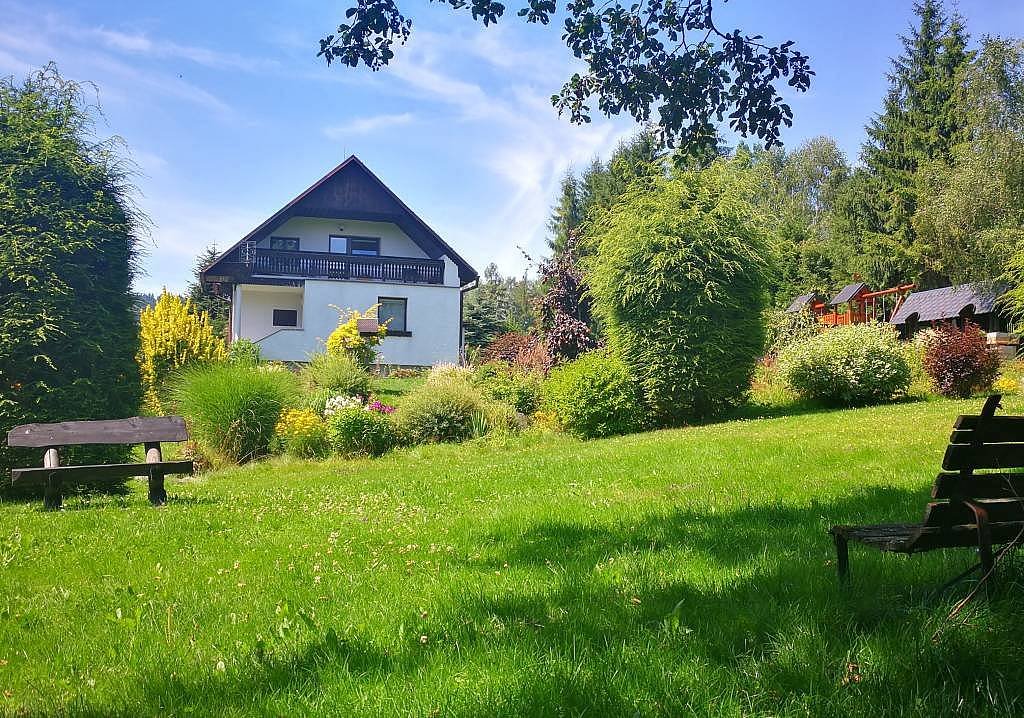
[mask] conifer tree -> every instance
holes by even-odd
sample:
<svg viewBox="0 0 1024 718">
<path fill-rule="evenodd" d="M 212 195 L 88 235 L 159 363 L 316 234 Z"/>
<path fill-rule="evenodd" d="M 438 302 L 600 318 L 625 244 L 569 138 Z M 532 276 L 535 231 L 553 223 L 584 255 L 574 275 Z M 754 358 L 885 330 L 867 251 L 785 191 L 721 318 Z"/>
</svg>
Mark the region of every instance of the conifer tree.
<svg viewBox="0 0 1024 718">
<path fill-rule="evenodd" d="M 871 184 L 879 194 L 880 216 L 872 223 L 881 231 L 859 239 L 868 250 L 867 275 L 878 284 L 888 284 L 912 278 L 920 278 L 922 265 L 921 248 L 916 245 L 912 221 L 917 202 L 914 175 L 920 165 L 931 160 L 949 161 L 952 148 L 959 140 L 965 124 L 955 100 L 957 75 L 970 56 L 967 47 L 968 36 L 959 16 L 947 17 L 939 0 L 922 0 L 913 7 L 920 22 L 902 39 L 904 50 L 893 62 L 889 89 L 881 111 L 866 127 L 868 138 L 862 150 L 862 159 L 874 180 Z"/>
</svg>

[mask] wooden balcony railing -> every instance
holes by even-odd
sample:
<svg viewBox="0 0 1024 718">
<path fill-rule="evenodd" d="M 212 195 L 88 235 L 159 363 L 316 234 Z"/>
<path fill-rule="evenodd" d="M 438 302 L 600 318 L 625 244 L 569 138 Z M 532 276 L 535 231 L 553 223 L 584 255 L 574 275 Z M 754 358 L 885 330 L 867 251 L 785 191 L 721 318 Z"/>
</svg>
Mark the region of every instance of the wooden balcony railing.
<svg viewBox="0 0 1024 718">
<path fill-rule="evenodd" d="M 252 275 L 282 276 L 346 280 L 358 279 L 387 282 L 444 284 L 444 260 L 391 257 L 358 256 L 319 252 L 273 250 L 257 248 L 246 253 L 245 257 L 239 256 L 240 263 L 248 265 Z"/>
</svg>

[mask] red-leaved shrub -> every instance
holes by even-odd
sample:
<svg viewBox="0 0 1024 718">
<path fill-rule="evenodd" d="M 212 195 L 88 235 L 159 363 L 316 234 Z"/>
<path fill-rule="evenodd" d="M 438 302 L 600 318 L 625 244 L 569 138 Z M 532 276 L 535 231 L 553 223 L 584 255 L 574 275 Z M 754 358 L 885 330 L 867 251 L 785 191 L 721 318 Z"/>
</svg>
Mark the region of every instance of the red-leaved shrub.
<svg viewBox="0 0 1024 718">
<path fill-rule="evenodd" d="M 951 324 L 940 327 L 926 344 L 923 366 L 939 393 L 948 397 L 966 398 L 976 391 L 989 391 L 999 372 L 1000 359 L 996 351 L 987 345 L 985 335 L 977 325 L 968 322 L 962 330 Z"/>
<path fill-rule="evenodd" d="M 503 362 L 524 371 L 538 371 L 546 374 L 555 363 L 544 340 L 537 335 L 517 332 L 508 332 L 497 337 L 480 352 L 479 361 L 482 364 L 493 362 Z"/>
</svg>

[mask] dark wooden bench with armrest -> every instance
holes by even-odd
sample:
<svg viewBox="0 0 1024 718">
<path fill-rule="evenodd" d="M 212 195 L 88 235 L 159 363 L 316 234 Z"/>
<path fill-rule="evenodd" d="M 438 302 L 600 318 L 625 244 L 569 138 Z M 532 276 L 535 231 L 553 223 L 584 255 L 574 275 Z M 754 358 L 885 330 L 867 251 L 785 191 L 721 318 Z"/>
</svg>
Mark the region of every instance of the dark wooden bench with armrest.
<svg viewBox="0 0 1024 718">
<path fill-rule="evenodd" d="M 44 508 L 60 509 L 62 501 L 62 486 L 65 479 L 118 480 L 145 475 L 149 481 L 149 501 L 156 506 L 164 504 L 167 498 L 163 478 L 168 474 L 193 474 L 194 466 L 191 460 L 163 461 L 160 442 L 183 442 L 189 439 L 183 418 L 174 416 L 159 417 L 135 417 L 126 419 L 94 421 L 73 421 L 50 424 L 28 424 L 15 427 L 8 434 L 8 444 L 13 447 L 44 448 L 42 467 L 12 469 L 12 483 L 44 482 Z M 137 463 L 60 466 L 59 448 L 68 446 L 92 444 L 144 445 L 146 452 L 146 463 Z"/>
<path fill-rule="evenodd" d="M 993 395 L 987 399 L 980 415 L 964 415 L 957 418 L 942 464 L 942 470 L 932 488 L 932 501 L 927 504 L 923 521 L 918 524 L 891 524 L 856 526 L 833 526 L 830 531 L 836 545 L 838 573 L 844 579 L 848 574 L 848 542 L 854 541 L 882 551 L 912 554 L 943 548 L 977 547 L 982 571 L 987 575 L 992 573 L 995 563 L 994 546 L 1015 543 L 1024 538 L 1024 473 L 1013 472 L 1024 467 L 1024 416 L 994 416 L 1002 395 Z"/>
</svg>

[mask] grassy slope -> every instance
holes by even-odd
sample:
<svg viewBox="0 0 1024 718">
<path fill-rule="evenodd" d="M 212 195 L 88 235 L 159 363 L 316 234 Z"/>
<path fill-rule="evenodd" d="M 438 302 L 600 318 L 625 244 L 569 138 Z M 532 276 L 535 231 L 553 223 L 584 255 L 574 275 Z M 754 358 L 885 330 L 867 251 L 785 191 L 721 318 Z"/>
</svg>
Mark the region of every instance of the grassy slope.
<svg viewBox="0 0 1024 718">
<path fill-rule="evenodd" d="M 127 496 L 68 500 L 65 512 L 44 515 L 36 503 L 0 505 L 0 696 L 0 711 L 189 715 L 298 714 L 461 715 L 934 715 L 1019 714 L 1024 708 L 1024 629 L 1016 563 L 992 603 L 978 602 L 934 637 L 964 586 L 940 598 L 930 592 L 971 560 L 968 550 L 906 558 L 850 548 L 854 580 L 845 592 L 836 583 L 827 526 L 831 523 L 911 519 L 920 515 L 954 415 L 981 404 L 942 401 L 725 424 L 584 443 L 557 437 L 520 440 L 510 445 L 430 446 L 367 462 L 261 464 L 171 485 L 172 502 L 162 510 L 149 509 L 141 483 Z"/>
</svg>

